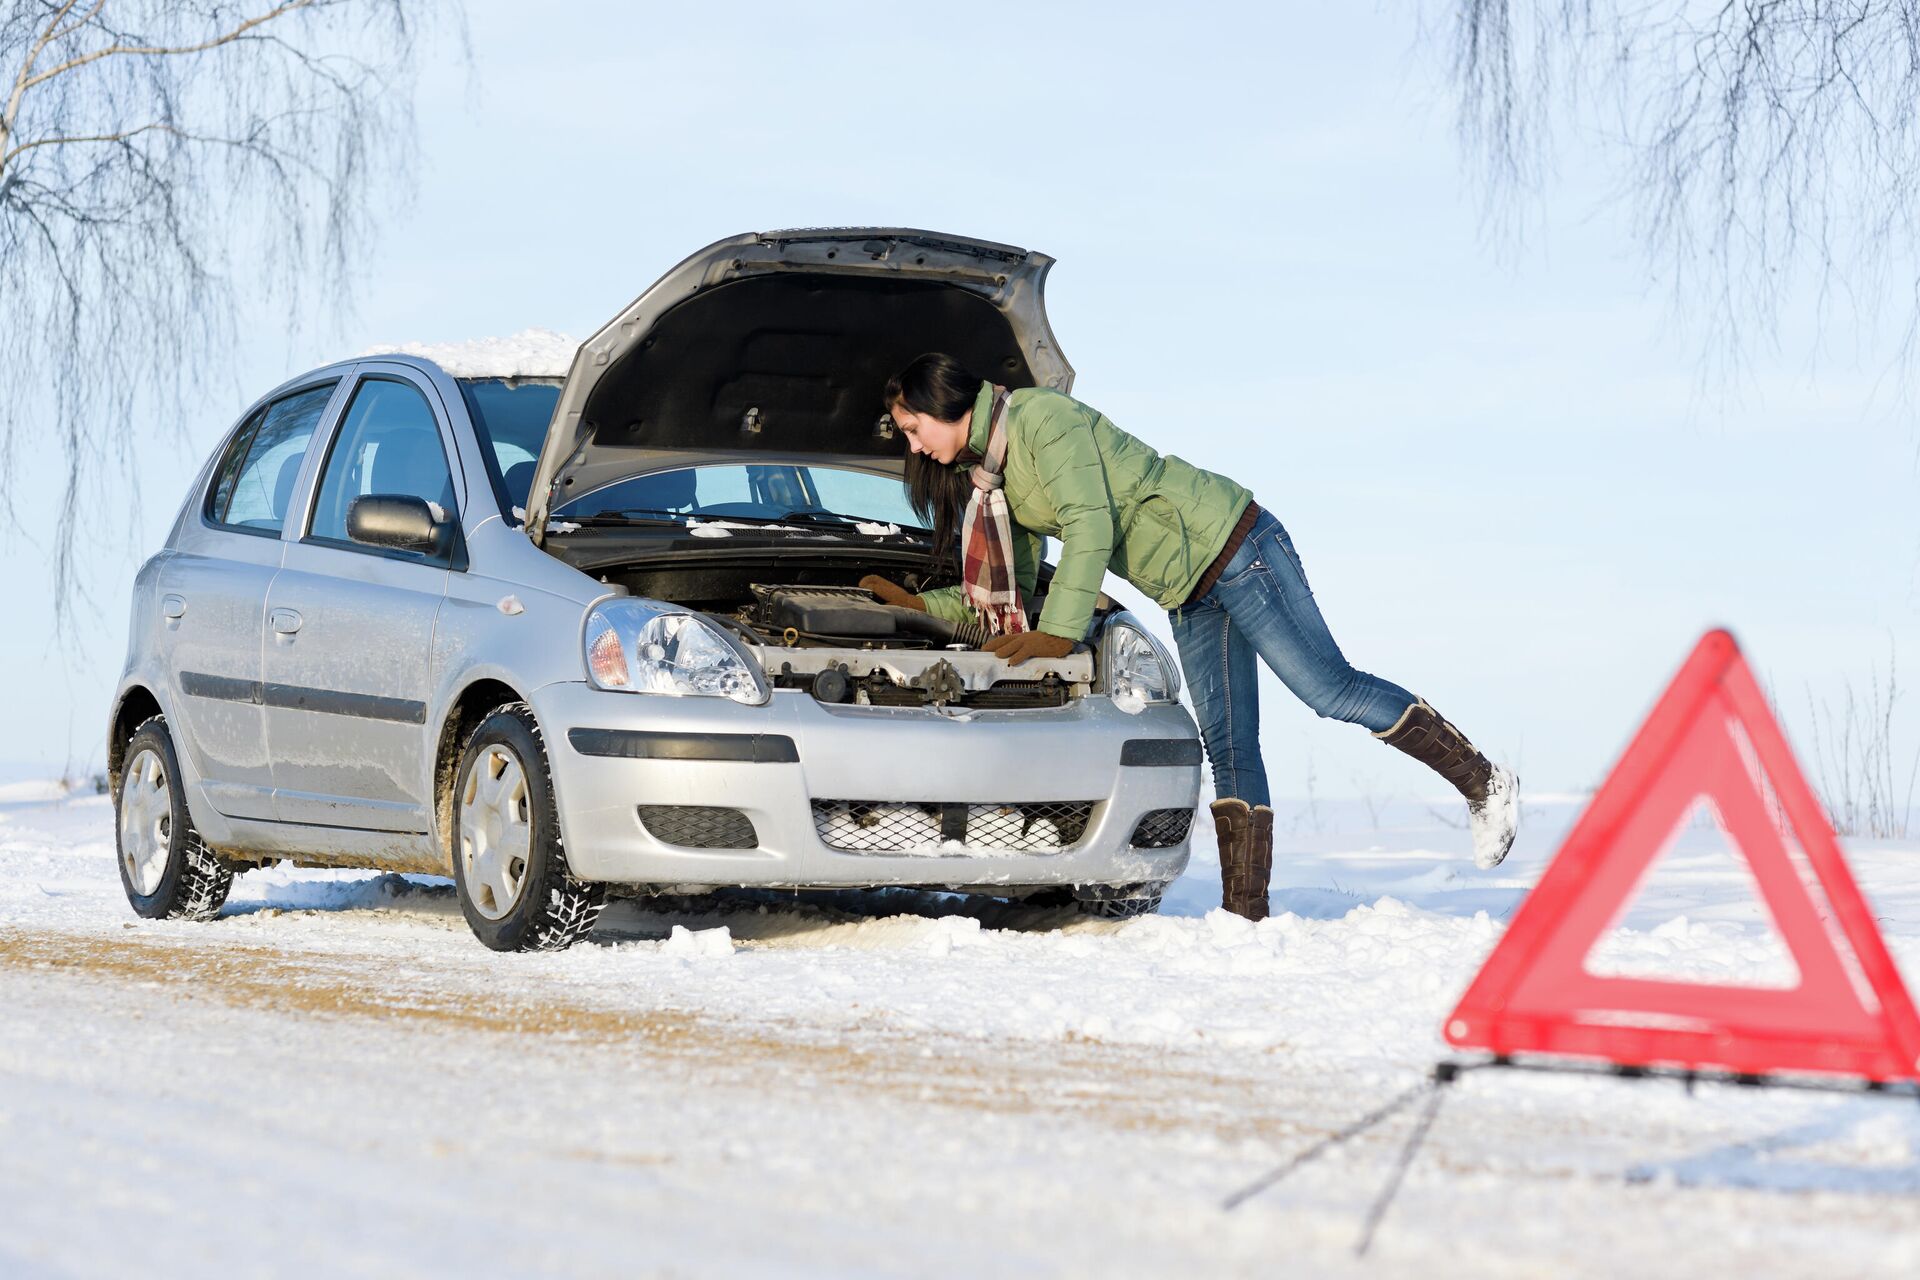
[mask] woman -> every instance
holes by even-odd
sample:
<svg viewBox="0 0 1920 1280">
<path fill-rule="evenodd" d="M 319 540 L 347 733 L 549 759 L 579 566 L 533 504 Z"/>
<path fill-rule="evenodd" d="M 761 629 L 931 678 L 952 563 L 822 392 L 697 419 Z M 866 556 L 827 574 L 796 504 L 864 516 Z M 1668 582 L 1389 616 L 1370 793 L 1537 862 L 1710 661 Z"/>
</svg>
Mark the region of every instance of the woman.
<svg viewBox="0 0 1920 1280">
<path fill-rule="evenodd" d="M 1490 868 L 1507 855 L 1518 825 L 1518 784 L 1513 773 L 1488 761 L 1454 726 L 1405 689 L 1348 665 L 1326 626 L 1285 529 L 1236 482 L 1150 449 L 1091 408 L 1053 390 L 995 388 L 942 353 L 918 357 L 886 384 L 884 406 L 908 441 L 907 481 L 914 508 L 933 525 L 936 557 L 947 557 L 961 528 L 966 582 L 917 596 L 876 575 L 861 583 L 885 600 L 964 622 L 982 616 L 997 633 L 985 647 L 1010 663 L 1065 655 L 1085 636 L 1108 568 L 1168 609 L 1214 779 L 1224 907 L 1250 919 L 1266 917 L 1273 819 L 1259 742 L 1255 653 L 1318 715 L 1355 723 L 1439 773 L 1468 800 L 1477 865 Z M 1028 631 L 1018 601 L 1033 595 L 1041 536 L 1059 538 L 1062 552 L 1035 630 Z"/>
</svg>

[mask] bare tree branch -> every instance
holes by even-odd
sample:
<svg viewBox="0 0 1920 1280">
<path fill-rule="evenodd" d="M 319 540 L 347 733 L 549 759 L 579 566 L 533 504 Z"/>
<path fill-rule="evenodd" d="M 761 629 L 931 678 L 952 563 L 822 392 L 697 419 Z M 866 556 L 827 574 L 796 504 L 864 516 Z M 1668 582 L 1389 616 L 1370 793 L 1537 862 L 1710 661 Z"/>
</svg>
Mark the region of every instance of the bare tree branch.
<svg viewBox="0 0 1920 1280">
<path fill-rule="evenodd" d="M 238 41 L 249 31 L 293 11 L 314 6 L 317 0 L 289 0 L 271 11 L 245 20 L 228 32 L 192 44 L 175 46 L 135 45 L 117 44 L 88 52 L 26 79 L 19 86 L 23 91 L 104 58 L 127 55 L 170 57 L 204 52 Z M 94 13 L 104 6 L 97 4 Z"/>
<path fill-rule="evenodd" d="M 353 296 L 351 265 L 383 201 L 409 167 L 414 48 L 440 0 L 9 0 L 0 17 L 0 367 L 35 371 L 35 379 L 0 400 L 0 518 L 16 534 L 44 542 L 55 580 L 56 618 L 64 626 L 84 585 L 74 580 L 75 533 L 84 512 L 123 516 L 136 497 L 135 444 L 160 420 L 178 430 L 185 393 L 196 389 L 213 354 L 230 345 L 239 304 L 277 306 L 291 331 L 306 324 L 311 294 L 335 315 Z M 55 523 L 47 533 L 20 527 L 15 498 L 29 487 L 58 495 Z M 58 482 L 41 458 L 57 450 Z"/>
<path fill-rule="evenodd" d="M 104 134 L 58 136 L 38 139 L 17 145 L 11 150 L 0 154 L 0 170 L 4 170 L 7 163 L 24 152 L 41 147 L 125 141 L 154 130 L 173 131 L 171 126 L 158 123 L 152 123 L 116 133 Z"/>
<path fill-rule="evenodd" d="M 1903 327 L 1915 334 L 1915 262 L 1920 256 L 1920 0 L 1464 0 L 1449 0 L 1462 139 L 1481 172 L 1494 215 L 1543 185 L 1551 171 L 1557 131 L 1600 137 L 1617 164 L 1619 191 L 1655 276 L 1669 282 L 1676 300 L 1708 309 L 1710 353 L 1736 367 L 1756 341 L 1772 344 L 1785 301 L 1811 287 L 1824 317 L 1841 308 L 1865 329 L 1889 305 L 1907 313 Z"/>
<path fill-rule="evenodd" d="M 50 42 L 57 41 L 78 30 L 99 15 L 105 4 L 105 0 L 95 0 L 94 4 L 87 14 L 70 25 L 53 31 Z M 55 19 L 62 18 L 74 8 L 74 0 L 62 5 Z"/>
<path fill-rule="evenodd" d="M 72 9 L 77 0 L 67 0 L 51 17 L 45 29 L 28 50 L 17 72 L 4 109 L 0 114 L 0 146 L 4 146 L 18 115 L 21 101 L 27 87 L 27 81 L 40 55 L 50 43 L 62 34 L 60 23 Z M 89 20 L 99 13 L 100 4 L 96 4 L 95 9 L 88 14 Z"/>
</svg>

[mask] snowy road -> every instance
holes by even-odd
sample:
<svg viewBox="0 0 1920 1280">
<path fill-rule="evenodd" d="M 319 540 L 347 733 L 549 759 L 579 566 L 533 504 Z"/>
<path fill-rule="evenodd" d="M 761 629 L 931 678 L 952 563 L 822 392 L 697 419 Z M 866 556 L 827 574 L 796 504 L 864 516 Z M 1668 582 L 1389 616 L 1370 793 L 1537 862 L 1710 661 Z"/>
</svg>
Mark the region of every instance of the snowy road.
<svg viewBox="0 0 1920 1280">
<path fill-rule="evenodd" d="M 281 869 L 242 877 L 227 915 L 210 926 L 136 921 L 119 897 L 106 801 L 14 783 L 0 800 L 0 1274 L 13 1275 L 541 1273 L 906 1275 L 1416 1274 L 1901 1275 L 1920 1273 L 1920 1108 L 1883 1101 L 1568 1079 L 1472 1075 L 1455 1088 L 1367 1258 L 1350 1254 L 1363 1217 L 1413 1120 L 1405 1114 L 1228 1214 L 1218 1203 L 1239 1186 L 1412 1084 L 1442 1051 L 1436 1029 L 1575 810 L 1539 804 L 1511 865 L 1481 876 L 1450 852 L 1463 841 L 1416 805 L 1401 814 L 1331 811 L 1283 836 L 1273 919 L 1258 927 L 1213 913 L 1210 865 L 1176 888 L 1167 916 L 1121 924 L 910 894 L 849 894 L 797 904 L 768 895 L 611 910 L 590 944 L 558 956 L 494 956 L 471 940 L 443 883 Z M 1603 954 L 1622 969 L 1777 982 L 1783 957 L 1711 830 L 1689 831 Z M 1920 848 L 1854 844 L 1853 862 L 1910 980 L 1920 972 Z"/>
</svg>

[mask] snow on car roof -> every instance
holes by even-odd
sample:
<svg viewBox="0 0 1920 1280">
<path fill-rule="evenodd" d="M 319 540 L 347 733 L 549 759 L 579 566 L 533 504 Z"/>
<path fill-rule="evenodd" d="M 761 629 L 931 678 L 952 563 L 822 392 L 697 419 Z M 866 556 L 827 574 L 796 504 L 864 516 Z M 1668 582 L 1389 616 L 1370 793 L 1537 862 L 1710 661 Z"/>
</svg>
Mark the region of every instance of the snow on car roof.
<svg viewBox="0 0 1920 1280">
<path fill-rule="evenodd" d="M 449 375 L 458 378 L 490 377 L 509 378 L 560 378 L 566 375 L 579 344 L 575 338 L 548 329 L 528 328 L 508 337 L 477 338 L 459 342 L 437 343 L 410 342 L 377 346 L 361 352 L 357 358 L 399 354 L 431 360 Z"/>
</svg>

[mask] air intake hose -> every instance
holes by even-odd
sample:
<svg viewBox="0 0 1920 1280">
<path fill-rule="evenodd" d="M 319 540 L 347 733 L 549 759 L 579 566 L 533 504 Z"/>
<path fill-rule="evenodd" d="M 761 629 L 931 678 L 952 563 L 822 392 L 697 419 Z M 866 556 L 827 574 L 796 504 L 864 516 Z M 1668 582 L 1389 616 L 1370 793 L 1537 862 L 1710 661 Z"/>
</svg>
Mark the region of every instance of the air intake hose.
<svg viewBox="0 0 1920 1280">
<path fill-rule="evenodd" d="M 926 636 L 948 644 L 964 644 L 972 648 L 979 648 L 986 640 L 985 628 L 977 622 L 955 622 L 915 609 L 898 606 L 883 606 L 893 618 L 897 631 Z"/>
</svg>

